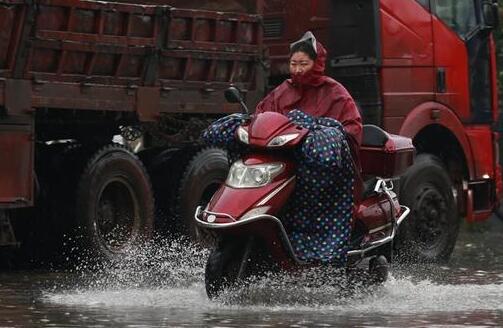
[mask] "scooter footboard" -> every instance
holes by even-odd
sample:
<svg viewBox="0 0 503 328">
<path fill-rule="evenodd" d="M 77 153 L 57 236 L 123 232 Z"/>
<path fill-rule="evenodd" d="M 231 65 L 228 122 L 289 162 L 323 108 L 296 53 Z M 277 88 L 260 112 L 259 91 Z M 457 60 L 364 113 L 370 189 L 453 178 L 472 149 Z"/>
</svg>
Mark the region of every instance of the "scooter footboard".
<svg viewBox="0 0 503 328">
<path fill-rule="evenodd" d="M 263 242 L 265 247 L 269 250 L 272 256 L 282 268 L 287 268 L 294 265 L 304 264 L 304 262 L 298 259 L 294 252 L 283 225 L 278 218 L 270 215 L 260 215 L 237 221 L 226 223 L 211 223 L 202 219 L 202 210 L 198 208 L 195 215 L 195 219 L 198 227 L 209 234 L 221 237 L 228 237 L 230 236 L 240 238 L 255 236 Z"/>
</svg>

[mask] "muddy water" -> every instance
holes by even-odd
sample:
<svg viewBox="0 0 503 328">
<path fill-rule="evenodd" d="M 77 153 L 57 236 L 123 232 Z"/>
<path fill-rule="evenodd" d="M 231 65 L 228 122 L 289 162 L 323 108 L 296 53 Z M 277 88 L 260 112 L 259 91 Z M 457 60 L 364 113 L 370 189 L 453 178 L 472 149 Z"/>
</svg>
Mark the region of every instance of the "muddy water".
<svg viewBox="0 0 503 328">
<path fill-rule="evenodd" d="M 181 241 L 146 247 L 141 254 L 134 254 L 117 268 L 102 268 L 93 274 L 83 267 L 73 272 L 16 273 L 8 272 L 0 273 L 0 327 L 239 327 L 245 326 L 256 327 L 464 327 L 469 326 L 478 327 L 503 326 L 503 223 L 493 219 L 482 231 L 463 231 L 449 266 L 410 267 L 394 269 L 392 278 L 383 286 L 371 291 L 357 286 L 348 294 L 342 295 L 337 286 L 298 284 L 306 277 L 269 277 L 253 283 L 246 289 L 230 291 L 219 300 L 210 302 L 204 293 L 203 275 L 206 252 Z"/>
</svg>

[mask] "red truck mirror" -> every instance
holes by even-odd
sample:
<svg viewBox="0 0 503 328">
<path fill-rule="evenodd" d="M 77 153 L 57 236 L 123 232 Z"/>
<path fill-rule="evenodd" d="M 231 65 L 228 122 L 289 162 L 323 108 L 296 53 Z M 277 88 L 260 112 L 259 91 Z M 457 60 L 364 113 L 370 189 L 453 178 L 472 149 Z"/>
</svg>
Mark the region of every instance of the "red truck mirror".
<svg viewBox="0 0 503 328">
<path fill-rule="evenodd" d="M 498 5 L 497 1 L 493 0 L 485 0 L 482 4 L 482 9 L 484 21 L 484 29 L 494 29 L 498 27 L 499 25 L 499 14 Z"/>
</svg>

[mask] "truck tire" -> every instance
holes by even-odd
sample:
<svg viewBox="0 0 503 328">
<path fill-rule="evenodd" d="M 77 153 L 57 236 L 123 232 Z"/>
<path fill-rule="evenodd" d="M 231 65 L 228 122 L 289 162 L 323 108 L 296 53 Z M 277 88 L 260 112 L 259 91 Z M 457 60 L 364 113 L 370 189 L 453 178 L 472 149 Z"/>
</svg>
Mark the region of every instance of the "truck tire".
<svg viewBox="0 0 503 328">
<path fill-rule="evenodd" d="M 99 149 L 89 161 L 80 178 L 76 199 L 76 213 L 80 245 L 79 256 L 88 255 L 90 260 L 109 261 L 118 260 L 140 243 L 151 238 L 153 230 L 154 212 L 154 198 L 149 177 L 142 163 L 135 154 L 123 146 L 112 144 Z"/>
<path fill-rule="evenodd" d="M 416 157 L 414 165 L 410 167 L 400 181 L 400 202 L 411 209 L 411 212 L 399 229 L 397 248 L 398 260 L 402 262 L 420 262 L 443 263 L 448 261 L 455 245 L 460 225 L 460 220 L 455 199 L 453 193 L 453 184 L 443 164 L 436 156 L 429 154 L 420 154 Z"/>
<path fill-rule="evenodd" d="M 187 166 L 184 173 L 180 184 L 178 204 L 178 208 L 179 218 L 182 222 L 182 231 L 194 240 L 199 241 L 204 238 L 195 227 L 194 214 L 197 206 L 205 206 L 226 178 L 229 170 L 229 164 L 226 152 L 222 149 L 213 147 L 203 149 L 194 155 L 194 156 Z"/>
</svg>

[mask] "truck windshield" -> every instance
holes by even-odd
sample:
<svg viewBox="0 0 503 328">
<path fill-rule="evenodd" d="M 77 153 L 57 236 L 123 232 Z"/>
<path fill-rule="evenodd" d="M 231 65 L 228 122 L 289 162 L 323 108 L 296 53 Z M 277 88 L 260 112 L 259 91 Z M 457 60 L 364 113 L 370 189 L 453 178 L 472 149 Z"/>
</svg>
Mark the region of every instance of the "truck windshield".
<svg viewBox="0 0 503 328">
<path fill-rule="evenodd" d="M 433 0 L 435 4 L 434 9 L 436 16 L 440 18 L 447 25 L 457 32 L 462 37 L 464 37 L 472 31 L 477 25 L 477 21 L 474 0 Z"/>
</svg>

